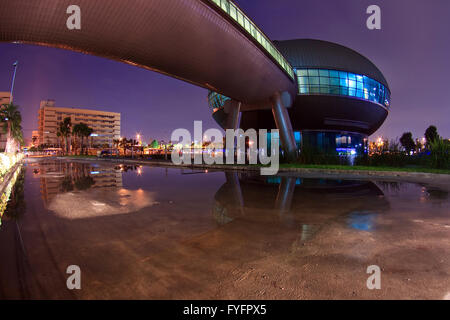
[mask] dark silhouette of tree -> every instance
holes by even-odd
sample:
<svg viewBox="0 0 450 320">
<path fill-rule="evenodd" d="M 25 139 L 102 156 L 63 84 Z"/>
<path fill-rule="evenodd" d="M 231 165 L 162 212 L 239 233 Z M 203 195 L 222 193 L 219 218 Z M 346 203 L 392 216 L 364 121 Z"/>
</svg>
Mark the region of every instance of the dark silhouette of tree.
<svg viewBox="0 0 450 320">
<path fill-rule="evenodd" d="M 69 138 L 72 132 L 72 127 L 71 118 L 69 117 L 65 117 L 62 122 L 59 123 L 58 128 L 57 136 L 59 137 L 63 137 L 65 142 L 65 154 L 69 154 L 70 149 L 69 142 Z"/>
<path fill-rule="evenodd" d="M 427 148 L 429 148 L 431 143 L 438 139 L 439 137 L 436 126 L 432 125 L 426 129 L 425 134 L 426 144 Z"/>
<path fill-rule="evenodd" d="M 91 186 L 95 184 L 95 183 L 94 179 L 90 176 L 83 176 L 74 180 L 74 185 L 77 190 L 85 190 L 91 188 Z"/>
<path fill-rule="evenodd" d="M 401 136 L 400 141 L 401 144 L 408 154 L 410 154 L 411 151 L 415 150 L 416 146 L 412 137 L 412 133 L 410 132 L 406 132 Z"/>
<path fill-rule="evenodd" d="M 70 175 L 66 175 L 61 182 L 60 189 L 61 192 L 69 192 L 74 190 L 74 186 L 73 183 L 72 178 Z"/>
<path fill-rule="evenodd" d="M 86 124 L 82 122 L 80 123 L 75 125 L 73 128 L 72 132 L 74 136 L 76 136 L 80 137 L 81 141 L 81 147 L 80 154 L 84 154 L 84 139 L 89 137 L 93 132 L 94 130 L 91 128 Z"/>
</svg>

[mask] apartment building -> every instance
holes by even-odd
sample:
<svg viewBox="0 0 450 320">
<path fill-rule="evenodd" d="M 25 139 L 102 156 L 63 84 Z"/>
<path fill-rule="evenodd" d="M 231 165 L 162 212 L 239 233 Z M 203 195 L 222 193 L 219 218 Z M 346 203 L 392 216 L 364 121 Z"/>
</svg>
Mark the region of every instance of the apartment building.
<svg viewBox="0 0 450 320">
<path fill-rule="evenodd" d="M 10 102 L 10 96 L 11 98 L 10 92 L 0 92 L 0 105 L 7 104 Z"/>
<path fill-rule="evenodd" d="M 119 113 L 94 110 L 78 108 L 56 107 L 54 100 L 41 100 L 38 118 L 38 127 L 39 145 L 44 144 L 48 146 L 59 146 L 62 142 L 58 140 L 57 132 L 59 124 L 65 117 L 70 117 L 73 125 L 83 122 L 94 130 L 88 143 L 94 147 L 99 147 L 107 145 L 112 146 L 114 139 L 120 139 L 120 128 L 121 114 Z"/>
</svg>

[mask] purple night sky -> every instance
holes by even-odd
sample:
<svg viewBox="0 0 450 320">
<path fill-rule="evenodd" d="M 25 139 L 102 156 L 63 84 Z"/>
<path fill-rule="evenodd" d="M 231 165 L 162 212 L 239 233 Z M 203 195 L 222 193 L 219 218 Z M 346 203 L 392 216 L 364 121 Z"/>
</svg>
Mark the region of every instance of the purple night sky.
<svg viewBox="0 0 450 320">
<path fill-rule="evenodd" d="M 385 123 L 371 138 L 382 136 L 392 138 L 399 137 L 404 131 L 411 131 L 414 137 L 422 137 L 425 130 L 430 124 L 436 125 L 440 134 L 445 137 L 450 137 L 450 1 L 446 0 L 338 0 L 235 0 L 272 40 L 282 40 L 300 38 L 314 38 L 338 43 L 356 50 L 371 60 L 384 73 L 392 92 L 391 111 Z M 193 131 L 193 120 L 203 120 L 203 128 L 218 127 L 212 119 L 206 100 L 206 90 L 159 74 L 102 58 L 56 49 L 25 45 L 0 43 L 0 91 L 9 91 L 13 61 L 19 60 L 15 91 L 15 103 L 20 105 L 24 120 L 23 126 L 26 138 L 31 137 L 31 130 L 37 129 L 37 115 L 40 99 L 55 98 L 57 106 L 90 108 L 122 113 L 122 136 L 132 137 L 139 131 L 147 142 L 152 138 L 168 140 L 174 128 L 186 128 Z M 366 8 L 372 4 L 380 5 L 382 12 L 382 30 L 369 31 L 366 27 Z"/>
</svg>

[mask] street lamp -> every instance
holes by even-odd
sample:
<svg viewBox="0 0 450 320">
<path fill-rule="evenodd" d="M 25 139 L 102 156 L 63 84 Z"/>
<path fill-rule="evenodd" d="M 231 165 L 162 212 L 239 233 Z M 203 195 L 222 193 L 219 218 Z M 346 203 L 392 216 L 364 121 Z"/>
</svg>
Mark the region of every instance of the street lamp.
<svg viewBox="0 0 450 320">
<path fill-rule="evenodd" d="M 15 80 L 17 67 L 18 65 L 18 61 L 16 61 L 13 63 L 14 69 L 12 81 L 10 95 L 10 103 L 14 102 L 13 101 L 13 93 Z"/>
</svg>

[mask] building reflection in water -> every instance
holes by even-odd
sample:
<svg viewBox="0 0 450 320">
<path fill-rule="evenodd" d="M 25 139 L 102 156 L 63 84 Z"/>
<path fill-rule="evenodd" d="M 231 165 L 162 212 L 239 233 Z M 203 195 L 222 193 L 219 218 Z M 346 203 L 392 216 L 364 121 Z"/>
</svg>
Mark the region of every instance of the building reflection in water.
<svg viewBox="0 0 450 320">
<path fill-rule="evenodd" d="M 101 167 L 97 164 L 80 162 L 52 161 L 47 162 L 33 163 L 29 164 L 33 169 L 33 176 L 40 179 L 40 191 L 45 205 L 48 205 L 57 194 L 65 192 L 86 190 L 92 188 L 118 188 L 122 187 L 122 175 L 121 170 L 113 167 Z"/>
<path fill-rule="evenodd" d="M 302 241 L 310 237 L 324 223 L 335 217 L 346 215 L 347 225 L 351 228 L 360 230 L 369 231 L 373 229 L 376 216 L 390 207 L 382 191 L 375 183 L 368 181 L 305 178 L 284 176 L 276 176 L 266 177 L 255 174 L 231 172 L 226 172 L 226 181 L 215 195 L 215 204 L 213 208 L 213 214 L 217 222 L 222 225 L 230 223 L 236 219 L 254 219 L 258 221 L 270 219 L 278 223 L 282 223 L 287 227 L 300 228 Z"/>
<path fill-rule="evenodd" d="M 25 170 L 22 165 L 16 169 L 16 170 L 10 179 L 7 185 L 4 189 L 0 197 L 0 227 L 3 219 L 8 219 L 17 220 L 21 217 L 25 210 L 24 192 Z"/>
<path fill-rule="evenodd" d="M 142 166 L 135 166 L 119 165 L 114 167 L 82 162 L 51 161 L 40 163 L 38 168 L 34 168 L 33 173 L 35 177 L 40 179 L 40 190 L 45 206 L 62 218 L 73 219 L 88 218 L 109 215 L 131 213 L 156 203 L 153 193 L 141 189 L 137 190 L 130 190 L 123 188 L 122 179 L 122 172 L 135 171 L 137 175 L 142 175 Z"/>
</svg>

